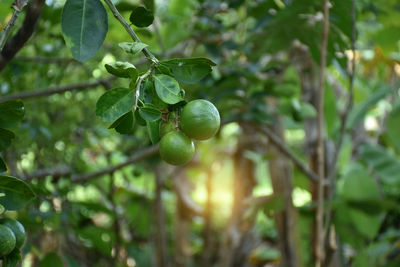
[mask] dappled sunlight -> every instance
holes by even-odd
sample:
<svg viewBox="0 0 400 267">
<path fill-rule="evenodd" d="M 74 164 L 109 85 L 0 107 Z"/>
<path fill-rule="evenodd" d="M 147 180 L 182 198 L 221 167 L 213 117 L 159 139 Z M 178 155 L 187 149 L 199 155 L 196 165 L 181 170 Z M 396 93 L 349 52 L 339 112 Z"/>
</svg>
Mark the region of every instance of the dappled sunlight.
<svg viewBox="0 0 400 267">
<path fill-rule="evenodd" d="M 400 148 L 400 7 L 396 0 L 380 1 L 204 0 L 0 0 L 0 266 L 15 267 L 54 266 L 139 267 L 318 266 L 400 266 L 399 236 Z M 317 183 L 322 173 L 333 180 L 328 183 Z"/>
<path fill-rule="evenodd" d="M 292 193 L 293 203 L 295 207 L 300 207 L 308 203 L 312 200 L 310 192 L 306 190 L 297 187 L 295 188 L 294 188 Z"/>
<path fill-rule="evenodd" d="M 213 163 L 212 168 L 211 184 L 212 189 L 211 200 L 213 212 L 217 218 L 215 219 L 225 221 L 230 215 L 233 202 L 233 189 L 232 185 L 233 179 L 233 166 L 230 161 L 226 160 L 223 165 L 218 162 Z M 208 194 L 206 186 L 207 175 L 203 173 L 195 178 L 200 182 L 196 183 L 196 188 L 192 195 L 194 200 L 198 203 L 204 207 L 208 200 Z"/>
</svg>

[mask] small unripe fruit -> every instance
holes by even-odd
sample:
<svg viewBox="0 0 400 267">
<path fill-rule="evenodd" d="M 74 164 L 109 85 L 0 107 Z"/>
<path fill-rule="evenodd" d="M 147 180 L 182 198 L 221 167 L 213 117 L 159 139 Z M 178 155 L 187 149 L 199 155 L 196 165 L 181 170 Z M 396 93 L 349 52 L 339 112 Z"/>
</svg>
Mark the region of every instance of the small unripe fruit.
<svg viewBox="0 0 400 267">
<path fill-rule="evenodd" d="M 204 140 L 208 139 L 212 137 L 216 134 L 220 127 L 220 116 L 218 111 L 216 107 L 210 102 L 206 100 L 199 99 L 190 102 L 186 104 L 182 111 L 180 118 L 181 131 L 189 137 L 196 140 Z"/>
<path fill-rule="evenodd" d="M 195 150 L 194 144 L 192 140 L 186 136 L 181 132 L 176 131 L 172 131 L 163 136 L 160 142 L 159 152 L 162 159 L 166 162 L 173 165 L 183 165 L 189 162 L 193 158 Z"/>
<path fill-rule="evenodd" d="M 20 248 L 22 247 L 25 241 L 26 237 L 25 229 L 23 225 L 18 221 L 14 219 L 10 218 L 2 218 L 4 219 L 0 219 L 0 225 L 4 225 L 11 229 L 15 236 L 16 240 L 16 242 L 15 247 L 19 249 Z"/>
<path fill-rule="evenodd" d="M 5 256 L 12 252 L 15 248 L 16 243 L 16 239 L 14 234 L 10 228 L 4 225 L 0 225 L 0 257 Z"/>
</svg>

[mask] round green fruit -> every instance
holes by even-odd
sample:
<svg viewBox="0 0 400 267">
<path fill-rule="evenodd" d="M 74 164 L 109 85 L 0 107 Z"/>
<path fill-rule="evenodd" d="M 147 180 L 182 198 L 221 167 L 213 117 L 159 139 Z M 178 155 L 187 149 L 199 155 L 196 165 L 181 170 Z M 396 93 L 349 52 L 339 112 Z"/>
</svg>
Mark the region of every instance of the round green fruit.
<svg viewBox="0 0 400 267">
<path fill-rule="evenodd" d="M 14 250 L 16 243 L 16 239 L 14 234 L 11 229 L 4 225 L 0 225 L 0 257 L 5 256 L 12 252 Z"/>
<path fill-rule="evenodd" d="M 184 133 L 189 137 L 193 139 L 200 140 L 204 140 L 208 139 L 212 137 L 216 134 L 220 127 L 220 116 L 218 111 L 216 107 L 210 102 L 206 100 L 199 99 L 189 102 L 183 109 L 180 118 L 180 123 L 183 134 Z"/>
<path fill-rule="evenodd" d="M 0 225 L 2 225 L 6 226 L 11 229 L 13 233 L 15 236 L 16 242 L 15 247 L 19 249 L 20 248 L 22 247 L 25 241 L 26 237 L 25 229 L 23 225 L 18 221 L 14 219 L 10 218 L 2 218 L 4 219 L 0 219 Z"/>
<path fill-rule="evenodd" d="M 176 131 L 172 131 L 163 136 L 160 142 L 159 152 L 162 159 L 166 162 L 173 165 L 183 165 L 187 163 L 192 159 L 194 155 L 195 149 L 193 141 L 186 136 L 181 132 Z"/>
</svg>

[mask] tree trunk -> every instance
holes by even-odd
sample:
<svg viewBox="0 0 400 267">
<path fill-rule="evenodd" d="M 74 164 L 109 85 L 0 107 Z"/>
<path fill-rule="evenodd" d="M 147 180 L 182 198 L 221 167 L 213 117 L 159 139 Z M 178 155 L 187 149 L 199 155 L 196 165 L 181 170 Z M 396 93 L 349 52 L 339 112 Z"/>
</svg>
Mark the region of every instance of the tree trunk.
<svg viewBox="0 0 400 267">
<path fill-rule="evenodd" d="M 212 172 L 211 167 L 207 174 L 206 186 L 207 194 L 207 199 L 204 210 L 204 226 L 203 235 L 204 249 L 202 255 L 202 266 L 210 266 L 211 264 L 214 248 L 214 244 L 212 224 L 212 212 L 213 208 L 212 201 L 212 195 L 213 191 L 212 182 Z"/>
<path fill-rule="evenodd" d="M 302 101 L 309 103 L 315 108 L 317 107 L 319 84 L 319 74 L 318 67 L 312 59 L 307 47 L 299 43 L 296 43 L 291 55 L 295 67 L 299 75 L 301 81 Z M 314 173 L 318 173 L 317 135 L 318 129 L 317 118 L 309 118 L 304 121 L 304 128 L 306 140 L 305 150 L 310 168 Z M 324 143 L 325 147 L 324 151 L 325 153 L 324 158 L 326 159 L 325 164 L 325 177 L 330 170 L 332 161 L 335 151 L 332 142 L 325 140 Z M 312 237 L 313 259 L 316 259 L 316 242 L 317 232 L 316 223 L 315 219 L 311 229 Z M 311 182 L 310 186 L 310 190 L 312 197 L 312 201 L 315 202 L 318 200 L 318 184 Z M 338 253 L 333 253 L 332 248 L 328 245 L 326 248 L 325 255 L 337 254 Z M 330 187 L 325 187 L 324 197 L 325 195 L 325 199 L 329 194 Z M 334 262 L 341 262 L 336 259 L 330 258 Z M 329 266 L 326 261 L 324 266 Z M 329 240 L 325 240 L 326 245 Z"/>
<path fill-rule="evenodd" d="M 164 211 L 162 203 L 162 175 L 158 166 L 155 171 L 155 178 L 156 190 L 155 199 L 156 233 L 155 239 L 156 255 L 156 263 L 158 267 L 164 267 L 168 266 L 167 261 L 167 250 L 166 252 L 167 244 L 165 226 L 165 218 Z"/>
<path fill-rule="evenodd" d="M 173 266 L 180 267 L 188 267 L 191 254 L 190 241 L 190 224 L 191 220 L 187 216 L 185 213 L 186 208 L 182 200 L 178 198 L 177 201 L 177 207 L 175 227 L 175 239 L 176 237 L 175 246 L 175 265 Z"/>
<path fill-rule="evenodd" d="M 298 226 L 298 216 L 296 208 L 293 206 L 292 197 L 292 172 L 289 160 L 285 157 L 275 145 L 269 143 L 268 148 L 268 152 L 273 156 L 269 161 L 269 169 L 274 195 L 283 197 L 282 198 L 284 209 L 281 211 L 275 213 L 275 222 L 279 238 L 279 245 L 281 253 L 281 266 L 292 267 L 302 266 L 302 263 L 300 255 L 300 244 Z M 284 137 L 281 119 L 277 117 L 277 121 L 272 129 L 283 141 Z"/>
<path fill-rule="evenodd" d="M 234 166 L 235 170 L 234 185 L 234 199 L 232 209 L 232 213 L 226 230 L 223 237 L 223 241 L 221 246 L 218 267 L 242 266 L 241 267 L 247 266 L 247 258 L 239 257 L 240 253 L 241 244 L 247 231 L 253 226 L 248 224 L 243 224 L 243 214 L 245 210 L 244 200 L 250 196 L 255 185 L 254 163 L 244 155 L 244 152 L 252 148 L 254 141 L 254 133 L 250 133 L 248 127 L 243 127 L 243 133 L 239 138 L 237 149 L 234 156 Z"/>
</svg>

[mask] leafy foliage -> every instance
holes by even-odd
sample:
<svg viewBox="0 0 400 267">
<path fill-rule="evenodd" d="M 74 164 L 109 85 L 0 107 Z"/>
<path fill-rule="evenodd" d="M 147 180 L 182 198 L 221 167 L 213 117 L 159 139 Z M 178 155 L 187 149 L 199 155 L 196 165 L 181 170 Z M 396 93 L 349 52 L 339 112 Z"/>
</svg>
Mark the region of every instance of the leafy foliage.
<svg viewBox="0 0 400 267">
<path fill-rule="evenodd" d="M 313 160 L 314 119 L 320 111 L 313 101 L 318 88 L 322 24 L 321 1 L 257 1 L 173 0 L 161 3 L 152 0 L 134 1 L 117 1 L 117 8 L 143 42 L 128 40 L 129 36 L 111 15 L 110 20 L 101 0 L 67 0 L 64 5 L 59 1 L 46 1 L 33 37 L 0 73 L 0 214 L 17 217 L 27 228 L 29 239 L 21 255 L 25 266 L 27 253 L 42 266 L 131 266 L 134 259 L 137 266 L 153 266 L 158 250 L 153 237 L 157 231 L 164 232 L 166 253 L 168 261 L 177 258 L 188 259 L 187 265 L 204 266 L 203 255 L 211 255 L 209 265 L 217 265 L 216 259 L 221 252 L 209 248 L 224 248 L 223 235 L 228 234 L 229 221 L 243 222 L 245 226 L 237 229 L 250 229 L 261 244 L 245 251 L 231 250 L 233 255 L 244 255 L 244 263 L 261 266 L 285 260 L 284 252 L 278 252 L 281 240 L 275 218 L 288 210 L 283 195 L 274 195 L 266 203 L 246 207 L 253 200 L 264 199 L 277 190 L 269 170 L 279 154 L 266 147 L 266 138 L 257 128 L 276 127 L 282 130 L 283 143 L 305 165 Z M 399 98 L 393 88 L 398 88 L 398 1 L 357 1 L 357 52 L 350 52 L 352 31 L 351 0 L 332 0 L 327 57 L 327 78 L 324 104 L 327 160 L 331 160 L 342 133 L 344 142 L 339 157 L 332 201 L 332 220 L 344 265 L 365 266 L 398 266 L 399 181 Z M 215 139 L 196 143 L 197 149 L 193 162 L 179 170 L 168 167 L 146 149 L 158 143 L 163 134 L 161 126 L 167 122 L 175 129 L 180 129 L 180 117 L 187 100 L 196 98 L 212 100 L 221 114 L 223 124 Z M 285 169 L 294 182 L 292 194 L 294 205 L 299 213 L 300 242 L 303 265 L 312 266 L 314 207 L 316 203 L 315 187 L 297 166 Z M 347 112 L 350 61 L 356 59 L 353 108 Z M 60 90 L 57 94 L 20 100 L 2 101 L 3 96 Z M 0 29 L 3 29 L 12 13 L 8 1 L 0 3 Z M 3 265 L 15 266 L 21 256 L 16 250 L 3 261 Z M 100 86 L 72 89 L 74 85 L 93 81 Z M 343 132 L 341 123 L 346 112 L 349 116 Z M 141 55 L 151 51 L 158 60 Z M 246 203 L 240 212 L 233 203 Z M 20 16 L 15 27 L 21 27 L 24 16 Z M 246 183 L 241 184 L 240 176 L 247 178 Z M 153 210 L 161 205 L 162 214 Z M 180 255 L 181 246 L 188 250 Z M 155 224 L 161 215 L 163 223 Z M 201 206 L 201 211 L 192 208 Z"/>
<path fill-rule="evenodd" d="M 108 17 L 105 8 L 99 0 L 67 0 L 63 9 L 62 16 L 62 31 L 67 45 L 70 49 L 73 57 L 78 60 L 83 62 L 88 60 L 93 57 L 102 45 L 106 36 L 108 28 Z"/>
<path fill-rule="evenodd" d="M 138 27 L 147 27 L 153 23 L 154 18 L 153 14 L 144 7 L 140 6 L 138 7 L 136 7 L 132 12 L 130 16 L 130 19 L 131 23 Z"/>
<path fill-rule="evenodd" d="M 96 105 L 96 114 L 105 122 L 113 122 L 131 110 L 134 103 L 135 99 L 134 93 L 130 90 L 126 88 L 115 88 L 103 94 L 99 99 Z"/>
<path fill-rule="evenodd" d="M 0 198 L 0 204 L 8 210 L 17 210 L 23 208 L 27 204 L 34 199 L 35 195 L 28 185 L 23 181 L 13 177 L 0 175 L 0 192 L 6 196 Z"/>
<path fill-rule="evenodd" d="M 159 74 L 154 76 L 154 83 L 157 94 L 161 100 L 168 104 L 175 104 L 183 100 L 181 96 L 180 95 L 180 87 L 177 81 L 171 77 L 167 75 L 163 74 Z"/>
</svg>

